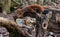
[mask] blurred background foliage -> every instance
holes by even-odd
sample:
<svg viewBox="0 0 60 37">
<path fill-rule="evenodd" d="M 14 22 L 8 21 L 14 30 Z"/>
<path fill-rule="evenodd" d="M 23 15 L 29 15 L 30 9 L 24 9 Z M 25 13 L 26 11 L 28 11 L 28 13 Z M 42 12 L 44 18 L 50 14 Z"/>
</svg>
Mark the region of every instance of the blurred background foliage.
<svg viewBox="0 0 60 37">
<path fill-rule="evenodd" d="M 53 3 L 56 4 L 55 2 L 57 2 L 58 0 L 4 0 L 4 1 L 0 0 L 0 3 L 4 3 L 3 11 L 4 10 L 3 13 L 6 13 L 7 14 L 9 12 L 10 13 L 10 11 L 14 11 L 14 7 L 18 7 L 19 8 L 19 7 L 24 7 L 24 6 L 27 6 L 32 4 L 39 4 L 39 5 L 50 5 L 51 6 L 51 4 L 53 4 Z M 6 4 L 11 4 L 11 6 L 10 5 L 5 6 Z M 11 1 L 9 2 L 9 1 Z M 1 1 L 2 1 L 2 2 Z M 8 1 L 8 2 L 7 1 Z M 4 2 L 5 2 L 5 3 Z M 7 2 L 7 3 L 6 2 Z M 5 4 L 6 3 L 6 4 Z M 9 6 L 9 7 L 8 7 Z M 7 8 L 6 7 L 7 7 Z M 9 10 L 10 9 L 10 10 Z"/>
</svg>

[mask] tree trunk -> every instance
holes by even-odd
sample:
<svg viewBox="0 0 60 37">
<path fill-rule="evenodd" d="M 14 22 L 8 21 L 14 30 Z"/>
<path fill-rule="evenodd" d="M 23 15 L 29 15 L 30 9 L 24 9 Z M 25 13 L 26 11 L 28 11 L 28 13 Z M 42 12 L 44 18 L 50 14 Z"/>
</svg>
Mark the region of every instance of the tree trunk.
<svg viewBox="0 0 60 37">
<path fill-rule="evenodd" d="M 2 4 L 3 6 L 2 7 L 4 15 L 5 14 L 10 13 L 10 12 L 11 0 L 4 0 Z"/>
<path fill-rule="evenodd" d="M 41 0 L 37 0 L 37 4 L 39 4 L 39 1 Z"/>
<path fill-rule="evenodd" d="M 45 0 L 37 0 L 37 4 L 43 5 L 44 1 Z"/>
</svg>

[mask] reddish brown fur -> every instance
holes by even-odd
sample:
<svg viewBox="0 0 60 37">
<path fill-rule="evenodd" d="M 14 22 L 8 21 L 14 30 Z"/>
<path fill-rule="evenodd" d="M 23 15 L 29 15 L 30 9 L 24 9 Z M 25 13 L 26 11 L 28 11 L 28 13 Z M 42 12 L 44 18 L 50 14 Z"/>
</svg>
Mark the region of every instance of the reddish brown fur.
<svg viewBox="0 0 60 37">
<path fill-rule="evenodd" d="M 32 4 L 34 5 L 30 5 L 29 8 L 34 8 L 32 9 L 36 8 L 40 10 L 42 13 L 44 11 L 44 7 L 40 5 L 36 4 Z"/>
<path fill-rule="evenodd" d="M 17 9 L 18 13 L 17 11 L 18 15 L 19 18 L 23 17 L 23 14 L 22 9 Z"/>
<path fill-rule="evenodd" d="M 29 14 L 32 13 L 32 14 L 37 14 L 32 10 L 36 8 L 38 9 L 42 12 L 44 11 L 44 7 L 40 5 L 37 4 L 33 4 L 25 8 L 24 9 L 28 10 L 26 12 L 28 12 Z M 17 9 L 18 10 L 18 15 L 19 15 L 19 17 L 23 17 L 23 14 L 25 14 L 23 13 L 23 9 Z M 30 12 L 31 10 L 32 12 Z M 29 12 L 28 11 L 29 11 Z"/>
</svg>

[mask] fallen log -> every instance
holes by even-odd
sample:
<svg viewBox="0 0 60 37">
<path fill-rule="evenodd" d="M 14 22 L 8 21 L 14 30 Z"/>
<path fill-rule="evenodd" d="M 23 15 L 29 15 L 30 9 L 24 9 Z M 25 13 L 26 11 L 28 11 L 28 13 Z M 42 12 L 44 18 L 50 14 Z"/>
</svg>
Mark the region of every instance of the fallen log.
<svg viewBox="0 0 60 37">
<path fill-rule="evenodd" d="M 24 29 L 23 31 L 23 27 L 24 27 L 26 26 L 21 27 L 23 26 L 18 25 L 16 22 L 3 17 L 0 17 L 0 26 L 3 26 L 8 28 L 8 29 L 12 28 L 10 29 L 16 28 L 19 32 L 20 34 L 21 32 L 24 37 L 25 35 L 25 34 L 29 36 L 31 36 L 26 30 L 26 33 Z M 28 28 L 27 25 L 26 27 Z"/>
<path fill-rule="evenodd" d="M 19 32 L 23 34 L 23 31 L 21 26 L 17 25 L 17 23 L 11 20 L 6 19 L 8 18 L 0 17 L 0 26 L 3 26 L 9 28 L 7 29 L 11 29 L 16 28 Z"/>
<path fill-rule="evenodd" d="M 6 25 L 7 26 L 11 25 L 15 27 L 21 27 L 17 25 L 16 22 L 13 21 L 3 17 L 0 17 L 0 26 L 2 26 Z"/>
</svg>

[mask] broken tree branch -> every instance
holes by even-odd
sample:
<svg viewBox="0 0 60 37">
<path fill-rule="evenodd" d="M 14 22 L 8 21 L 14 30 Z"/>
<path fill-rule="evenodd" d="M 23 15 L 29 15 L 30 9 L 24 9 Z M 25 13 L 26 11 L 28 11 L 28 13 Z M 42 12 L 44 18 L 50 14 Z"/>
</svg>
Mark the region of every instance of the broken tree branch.
<svg viewBox="0 0 60 37">
<path fill-rule="evenodd" d="M 51 7 L 53 6 L 44 6 L 45 9 L 47 9 L 55 11 L 60 11 L 60 9 L 55 6 Z"/>
</svg>

